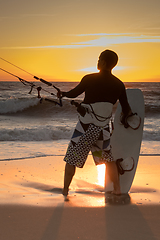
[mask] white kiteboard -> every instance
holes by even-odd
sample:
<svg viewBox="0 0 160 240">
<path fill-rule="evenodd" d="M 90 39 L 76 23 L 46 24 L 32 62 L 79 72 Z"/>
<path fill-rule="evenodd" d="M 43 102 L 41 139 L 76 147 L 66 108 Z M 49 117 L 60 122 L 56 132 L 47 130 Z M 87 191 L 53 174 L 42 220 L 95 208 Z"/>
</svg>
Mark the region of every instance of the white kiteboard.
<svg viewBox="0 0 160 240">
<path fill-rule="evenodd" d="M 120 159 L 118 165 L 119 170 L 120 174 L 119 175 L 121 190 L 122 194 L 128 193 L 130 189 L 135 175 L 138 162 L 141 144 L 143 131 L 144 119 L 144 101 L 142 91 L 139 89 L 126 89 L 128 101 L 133 113 L 136 113 L 127 119 L 127 122 L 129 126 L 128 129 L 124 127 L 120 120 L 122 110 L 119 102 L 115 113 L 114 124 L 114 128 L 113 133 L 111 137 L 111 141 L 112 151 L 114 159 Z M 111 181 L 106 168 L 105 191 L 106 192 L 113 191 L 113 184 Z"/>
</svg>

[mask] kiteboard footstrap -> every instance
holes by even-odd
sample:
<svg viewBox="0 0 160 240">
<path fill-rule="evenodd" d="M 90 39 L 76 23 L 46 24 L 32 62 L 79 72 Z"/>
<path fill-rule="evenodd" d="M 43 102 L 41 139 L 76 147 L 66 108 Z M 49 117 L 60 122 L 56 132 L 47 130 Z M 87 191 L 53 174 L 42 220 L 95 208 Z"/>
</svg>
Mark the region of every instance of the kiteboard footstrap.
<svg viewBox="0 0 160 240">
<path fill-rule="evenodd" d="M 141 117 L 136 113 L 132 113 L 127 116 L 125 116 L 122 114 L 120 118 L 120 121 L 124 126 L 126 128 L 130 127 L 131 128 L 134 130 L 136 130 L 140 127 L 141 123 Z"/>
<path fill-rule="evenodd" d="M 122 158 L 116 160 L 116 163 L 119 174 L 122 175 L 126 172 L 128 171 L 132 171 L 134 167 L 134 161 L 133 157 L 128 157 L 124 159 Z"/>
</svg>

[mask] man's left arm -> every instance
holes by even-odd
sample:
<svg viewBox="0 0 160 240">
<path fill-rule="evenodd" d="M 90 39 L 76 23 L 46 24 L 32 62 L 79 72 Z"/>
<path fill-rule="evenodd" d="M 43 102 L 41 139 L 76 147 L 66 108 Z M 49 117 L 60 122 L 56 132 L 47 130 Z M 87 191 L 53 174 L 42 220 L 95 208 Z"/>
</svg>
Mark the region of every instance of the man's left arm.
<svg viewBox="0 0 160 240">
<path fill-rule="evenodd" d="M 122 109 L 121 122 L 124 126 L 124 127 L 128 127 L 127 121 L 126 120 L 128 116 L 132 114 L 132 111 L 130 105 L 129 105 L 126 93 L 126 92 L 125 88 L 119 99 Z"/>
<path fill-rule="evenodd" d="M 67 92 L 65 92 L 61 91 L 59 95 L 57 93 L 57 97 L 64 97 L 71 98 L 75 98 L 81 94 L 85 91 L 85 81 L 82 79 L 80 83 L 74 88 Z"/>
</svg>

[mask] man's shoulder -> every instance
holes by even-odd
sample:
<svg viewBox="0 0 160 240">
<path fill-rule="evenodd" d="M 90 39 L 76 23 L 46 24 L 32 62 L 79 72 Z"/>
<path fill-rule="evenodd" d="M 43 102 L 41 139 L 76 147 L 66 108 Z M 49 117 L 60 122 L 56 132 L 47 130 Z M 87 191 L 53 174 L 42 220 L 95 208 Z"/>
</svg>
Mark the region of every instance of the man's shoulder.
<svg viewBox="0 0 160 240">
<path fill-rule="evenodd" d="M 121 84 L 123 84 L 123 82 L 116 76 L 112 74 L 112 77 L 113 79 Z"/>
<path fill-rule="evenodd" d="M 119 78 L 112 74 L 113 79 L 115 82 L 116 83 L 120 86 L 124 88 L 125 86 L 123 82 L 121 82 L 123 81 L 119 79 Z"/>
<path fill-rule="evenodd" d="M 82 79 L 87 79 L 91 78 L 98 77 L 99 73 L 88 73 L 90 74 L 86 74 Z"/>
<path fill-rule="evenodd" d="M 81 84 L 86 85 L 90 84 L 91 81 L 93 83 L 95 80 L 97 82 L 98 77 L 98 73 L 89 73 L 91 74 L 86 74 L 81 80 Z"/>
</svg>

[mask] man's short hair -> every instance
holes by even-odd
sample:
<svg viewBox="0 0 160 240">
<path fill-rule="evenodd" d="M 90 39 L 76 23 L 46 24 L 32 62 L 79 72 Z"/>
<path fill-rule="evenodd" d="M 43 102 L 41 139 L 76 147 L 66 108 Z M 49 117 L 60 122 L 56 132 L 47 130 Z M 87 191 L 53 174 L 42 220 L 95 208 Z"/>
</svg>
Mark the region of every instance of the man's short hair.
<svg viewBox="0 0 160 240">
<path fill-rule="evenodd" d="M 106 50 L 101 53 L 99 58 L 102 60 L 104 60 L 106 62 L 106 66 L 111 69 L 117 64 L 118 60 L 118 56 L 114 51 L 110 50 Z"/>
</svg>

